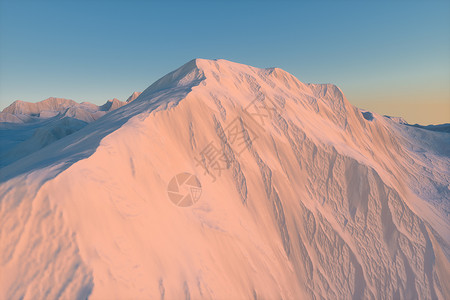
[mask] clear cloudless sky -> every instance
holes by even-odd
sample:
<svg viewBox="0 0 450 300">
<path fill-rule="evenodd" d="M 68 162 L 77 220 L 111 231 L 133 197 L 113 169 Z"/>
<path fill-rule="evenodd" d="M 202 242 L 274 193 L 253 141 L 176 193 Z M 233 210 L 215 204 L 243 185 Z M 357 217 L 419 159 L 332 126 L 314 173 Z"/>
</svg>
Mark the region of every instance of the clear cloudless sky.
<svg viewBox="0 0 450 300">
<path fill-rule="evenodd" d="M 353 105 L 383 114 L 403 116 L 408 122 L 426 124 L 450 122 L 450 1 L 237 1 L 88 1 L 84 0 L 74 1 L 0 1 L 0 110 L 17 99 L 35 102 L 52 96 L 101 104 L 114 97 L 124 101 L 133 91 L 141 91 L 162 76 L 194 58 L 221 58 L 258 67 L 279 67 L 291 73 L 303 82 L 338 84 Z"/>
</svg>

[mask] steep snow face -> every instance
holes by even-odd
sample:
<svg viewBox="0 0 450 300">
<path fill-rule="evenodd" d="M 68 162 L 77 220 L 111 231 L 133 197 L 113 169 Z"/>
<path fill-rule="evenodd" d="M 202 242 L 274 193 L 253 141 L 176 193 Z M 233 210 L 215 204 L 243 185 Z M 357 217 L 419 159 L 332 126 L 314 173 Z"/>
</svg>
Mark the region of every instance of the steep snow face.
<svg viewBox="0 0 450 300">
<path fill-rule="evenodd" d="M 252 298 L 314 299 L 427 298 L 449 299 L 450 291 L 445 283 L 450 274 L 449 253 L 450 146 L 448 133 L 433 132 L 400 124 L 373 113 L 367 114 L 350 105 L 337 86 L 326 84 L 303 84 L 290 74 L 277 68 L 261 69 L 221 60 L 196 59 L 155 82 L 134 101 L 69 136 L 2 169 L 0 173 L 0 266 L 0 298 L 90 298 L 97 299 L 152 298 L 170 299 L 189 298 L 245 299 Z M 196 204 L 177 206 L 172 196 L 174 178 L 187 178 L 185 173 L 194 174 L 202 188 L 188 191 Z"/>
</svg>

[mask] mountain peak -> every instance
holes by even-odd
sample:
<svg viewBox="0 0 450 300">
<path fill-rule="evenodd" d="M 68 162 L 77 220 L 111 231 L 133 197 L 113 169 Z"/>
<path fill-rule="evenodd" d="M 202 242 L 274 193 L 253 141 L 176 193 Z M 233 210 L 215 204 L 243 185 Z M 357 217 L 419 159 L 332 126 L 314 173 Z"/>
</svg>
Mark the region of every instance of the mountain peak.
<svg viewBox="0 0 450 300">
<path fill-rule="evenodd" d="M 282 107 L 286 104 L 285 98 L 295 102 L 299 101 L 303 107 L 329 122 L 336 124 L 342 129 L 347 126 L 347 111 L 353 111 L 352 107 L 338 87 L 332 84 L 304 84 L 291 74 L 279 68 L 274 67 L 268 68 L 258 68 L 221 59 L 206 59 L 196 58 L 158 80 L 141 93 L 138 102 L 147 101 L 152 105 L 164 108 L 177 103 L 192 93 L 198 98 L 218 106 L 225 106 L 215 100 L 217 95 L 225 96 L 226 100 L 233 107 L 245 108 L 255 99 L 261 102 L 266 99 L 271 103 L 280 102 Z M 168 97 L 169 92 L 172 96 Z"/>
<path fill-rule="evenodd" d="M 205 78 L 202 71 L 198 67 L 197 63 L 200 59 L 193 59 L 176 70 L 169 73 L 155 82 L 146 89 L 142 93 L 143 98 L 146 98 L 150 95 L 156 92 L 167 89 L 172 88 L 176 88 L 183 87 L 188 88 L 198 84 L 198 82 Z"/>
<path fill-rule="evenodd" d="M 123 102 L 117 99 L 118 98 L 115 98 L 108 100 L 106 103 L 100 106 L 99 105 L 99 110 L 102 111 L 111 111 L 123 106 L 124 104 L 125 106 L 126 102 Z"/>
<path fill-rule="evenodd" d="M 141 93 L 142 92 L 133 92 L 130 96 L 126 101 L 128 103 L 133 101 L 137 98 L 138 98 Z"/>
</svg>

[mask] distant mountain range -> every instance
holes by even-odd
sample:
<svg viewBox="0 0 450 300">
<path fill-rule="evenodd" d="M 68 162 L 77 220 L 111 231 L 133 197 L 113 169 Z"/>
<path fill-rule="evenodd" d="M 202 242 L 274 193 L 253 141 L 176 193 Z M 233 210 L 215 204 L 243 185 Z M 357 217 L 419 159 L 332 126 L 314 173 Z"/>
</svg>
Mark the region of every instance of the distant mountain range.
<svg viewBox="0 0 450 300">
<path fill-rule="evenodd" d="M 93 122 L 107 113 L 120 107 L 134 100 L 139 96 L 140 92 L 135 92 L 127 99 L 126 103 L 115 98 L 100 106 L 87 102 L 78 103 L 72 100 L 61 98 L 54 98 L 52 97 L 36 103 L 27 102 L 18 100 L 14 102 L 3 110 L 0 114 L 0 122 L 19 123 L 27 123 L 57 116 L 60 118 L 68 117 L 80 120 L 86 122 Z"/>
</svg>

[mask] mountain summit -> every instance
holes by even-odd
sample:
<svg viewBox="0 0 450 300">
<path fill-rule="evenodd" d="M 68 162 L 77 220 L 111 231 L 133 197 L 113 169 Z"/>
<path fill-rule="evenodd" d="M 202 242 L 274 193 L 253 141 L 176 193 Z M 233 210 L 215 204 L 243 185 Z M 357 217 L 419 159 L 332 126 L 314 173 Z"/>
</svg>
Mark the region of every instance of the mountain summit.
<svg viewBox="0 0 450 300">
<path fill-rule="evenodd" d="M 122 299 L 127 298 L 192 299 L 266 299 L 343 299 L 399 298 L 404 299 L 449 299 L 450 291 L 445 282 L 449 278 L 450 226 L 448 221 L 450 192 L 450 141 L 448 133 L 434 132 L 401 124 L 385 117 L 353 107 L 338 87 L 330 84 L 305 84 L 283 70 L 275 68 L 262 69 L 223 60 L 195 59 L 156 81 L 131 102 L 109 113 L 79 130 L 1 169 L 0 182 L 0 298 L 29 298 Z"/>
</svg>

